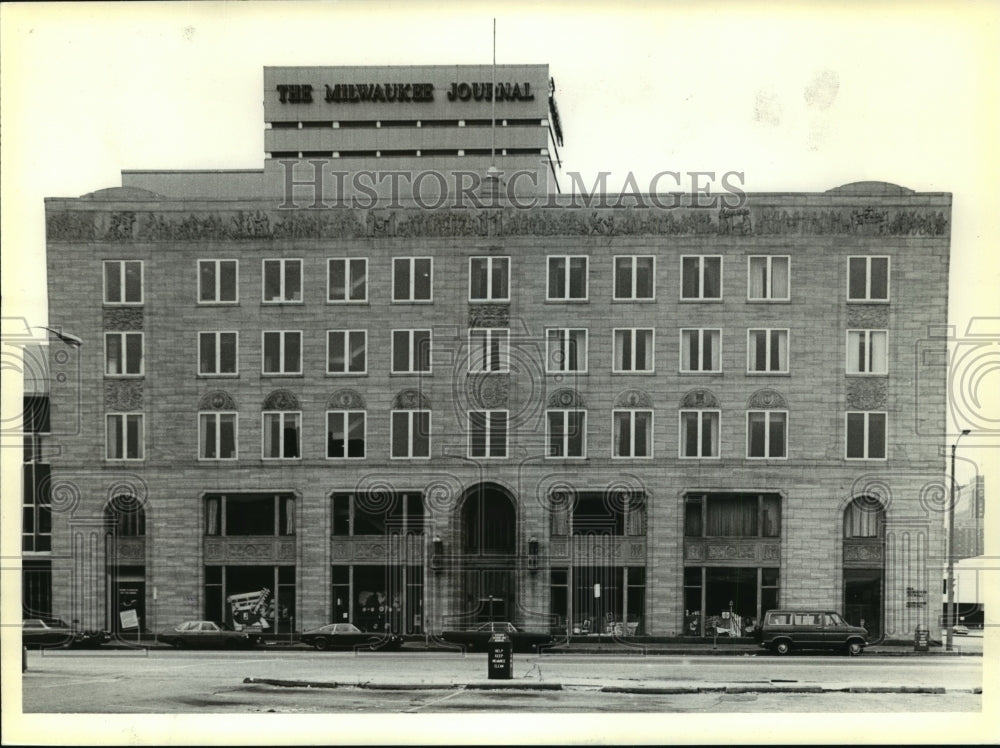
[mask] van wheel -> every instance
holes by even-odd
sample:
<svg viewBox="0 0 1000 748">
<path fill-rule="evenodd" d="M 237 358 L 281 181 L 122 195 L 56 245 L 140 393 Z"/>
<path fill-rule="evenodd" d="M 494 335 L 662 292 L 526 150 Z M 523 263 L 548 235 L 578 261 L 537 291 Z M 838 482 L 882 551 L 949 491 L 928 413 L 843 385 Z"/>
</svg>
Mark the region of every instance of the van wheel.
<svg viewBox="0 0 1000 748">
<path fill-rule="evenodd" d="M 791 643 L 787 640 L 780 640 L 774 643 L 774 652 L 779 655 L 785 655 L 789 654 L 792 648 Z"/>
<path fill-rule="evenodd" d="M 864 647 L 860 642 L 856 641 L 852 641 L 847 643 L 846 650 L 846 654 L 849 656 L 859 656 L 862 654 Z"/>
</svg>

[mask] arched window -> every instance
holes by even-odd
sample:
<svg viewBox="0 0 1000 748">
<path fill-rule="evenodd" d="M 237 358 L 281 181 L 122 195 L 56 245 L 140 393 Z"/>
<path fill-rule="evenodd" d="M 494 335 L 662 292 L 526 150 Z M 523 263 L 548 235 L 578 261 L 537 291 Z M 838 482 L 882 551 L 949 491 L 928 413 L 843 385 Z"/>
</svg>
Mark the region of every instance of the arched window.
<svg viewBox="0 0 1000 748">
<path fill-rule="evenodd" d="M 122 494 L 114 497 L 109 501 L 104 510 L 105 518 L 109 526 L 118 537 L 136 537 L 145 536 L 145 511 L 141 502 L 134 495 Z"/>
<path fill-rule="evenodd" d="M 844 538 L 880 538 L 884 537 L 885 513 L 883 505 L 876 498 L 866 495 L 855 498 L 846 508 L 844 516 Z"/>
</svg>

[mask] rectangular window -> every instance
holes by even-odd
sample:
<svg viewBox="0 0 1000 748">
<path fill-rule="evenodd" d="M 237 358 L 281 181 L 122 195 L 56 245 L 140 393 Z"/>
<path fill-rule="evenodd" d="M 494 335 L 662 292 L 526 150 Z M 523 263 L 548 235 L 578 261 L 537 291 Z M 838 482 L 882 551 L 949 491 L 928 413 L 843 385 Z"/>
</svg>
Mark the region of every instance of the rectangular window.
<svg viewBox="0 0 1000 748">
<path fill-rule="evenodd" d="M 327 336 L 327 374 L 366 374 L 366 362 L 367 330 L 329 330 Z"/>
<path fill-rule="evenodd" d="M 554 373 L 569 371 L 583 372 L 587 371 L 587 329 L 548 328 L 546 332 L 547 356 L 547 372 Z"/>
<path fill-rule="evenodd" d="M 886 435 L 887 417 L 885 412 L 847 412 L 846 417 L 846 459 L 886 459 Z"/>
<path fill-rule="evenodd" d="M 681 256 L 681 298 L 687 300 L 691 299 L 714 300 L 722 298 L 722 256 Z"/>
<path fill-rule="evenodd" d="M 681 458 L 715 458 L 719 457 L 720 412 L 709 410 L 681 410 L 680 415 L 680 434 L 679 441 Z"/>
<path fill-rule="evenodd" d="M 430 458 L 430 438 L 431 412 L 427 410 L 401 410 L 391 412 L 391 457 L 396 458 Z"/>
<path fill-rule="evenodd" d="M 688 494 L 685 498 L 684 532 L 686 537 L 780 537 L 781 513 L 781 498 L 779 494 L 757 494 L 720 493 L 716 494 Z"/>
<path fill-rule="evenodd" d="M 680 341 L 680 372 L 721 372 L 721 329 L 682 329 Z"/>
<path fill-rule="evenodd" d="M 887 374 L 887 330 L 847 330 L 847 374 L 873 374 L 882 375 Z"/>
<path fill-rule="evenodd" d="M 790 296 L 789 268 L 790 258 L 786 256 L 749 256 L 748 261 L 748 300 L 768 300 L 772 301 L 789 300 Z"/>
<path fill-rule="evenodd" d="M 429 373 L 431 369 L 431 330 L 392 330 L 392 373 Z"/>
<path fill-rule="evenodd" d="M 747 458 L 786 458 L 787 416 L 786 411 L 767 410 L 769 411 L 748 411 L 747 416 Z"/>
<path fill-rule="evenodd" d="M 106 455 L 108 460 L 144 460 L 144 427 L 142 414 L 108 414 L 106 421 Z"/>
<path fill-rule="evenodd" d="M 645 410 L 613 410 L 613 457 L 649 458 L 653 456 L 652 435 L 653 412 Z"/>
<path fill-rule="evenodd" d="M 208 494 L 205 498 L 205 534 L 209 536 L 295 536 L 295 496 L 288 494 L 241 494 Z M 206 582 L 221 585 L 223 567 L 206 567 Z"/>
<path fill-rule="evenodd" d="M 748 372 L 763 373 L 788 373 L 788 329 L 749 329 L 748 334 Z"/>
<path fill-rule="evenodd" d="M 503 458 L 507 457 L 508 412 L 504 410 L 494 411 L 472 411 L 468 413 L 469 441 L 469 458 Z"/>
<path fill-rule="evenodd" d="M 474 328 L 469 330 L 469 372 L 508 372 L 508 358 L 509 330 L 505 328 Z"/>
<path fill-rule="evenodd" d="M 472 301 L 509 301 L 509 285 L 510 263 L 509 257 L 470 257 L 469 298 Z"/>
<path fill-rule="evenodd" d="M 413 258 L 393 258 L 393 302 L 432 301 L 432 258 L 426 257 L 415 257 Z"/>
<path fill-rule="evenodd" d="M 367 258 L 330 258 L 328 262 L 328 302 L 361 303 L 367 301 Z"/>
<path fill-rule="evenodd" d="M 586 410 L 547 410 L 547 439 L 548 449 L 547 456 L 553 458 L 586 458 Z"/>
<path fill-rule="evenodd" d="M 198 303 L 236 303 L 238 299 L 238 260 L 199 260 L 198 265 Z"/>
<path fill-rule="evenodd" d="M 263 336 L 262 363 L 262 373 L 266 375 L 301 374 L 301 339 L 302 333 L 298 331 L 264 331 Z"/>
<path fill-rule="evenodd" d="M 614 349 L 613 372 L 653 372 L 653 329 L 614 329 Z"/>
<path fill-rule="evenodd" d="M 284 303 L 293 302 L 297 303 L 302 301 L 302 261 L 295 259 L 269 259 L 263 261 L 263 301 L 267 303 Z"/>
<path fill-rule="evenodd" d="M 131 304 L 138 305 L 143 303 L 143 261 L 104 261 L 104 304 Z"/>
<path fill-rule="evenodd" d="M 263 412 L 262 459 L 297 459 L 301 457 L 301 412 L 281 411 L 279 412 Z"/>
<path fill-rule="evenodd" d="M 885 256 L 865 257 L 848 257 L 848 300 L 877 301 L 889 301 L 889 257 Z"/>
<path fill-rule="evenodd" d="M 655 260 L 654 256 L 615 256 L 614 261 L 615 276 L 614 281 L 614 300 L 653 300 L 655 292 L 654 279 Z"/>
<path fill-rule="evenodd" d="M 210 460 L 237 460 L 237 413 L 212 412 L 199 414 L 199 459 Z"/>
<path fill-rule="evenodd" d="M 105 333 L 105 357 L 106 363 L 105 374 L 111 376 L 136 375 L 143 375 L 143 332 L 115 332 L 113 333 Z"/>
<path fill-rule="evenodd" d="M 199 367 L 198 371 L 200 375 L 232 375 L 237 373 L 238 369 L 237 361 L 238 341 L 238 332 L 199 332 Z"/>
<path fill-rule="evenodd" d="M 548 300 L 586 300 L 588 293 L 587 281 L 588 261 L 587 256 L 549 256 L 548 261 Z"/>
<path fill-rule="evenodd" d="M 365 458 L 366 426 L 366 415 L 364 411 L 327 411 L 327 458 L 334 459 L 361 459 Z"/>
</svg>

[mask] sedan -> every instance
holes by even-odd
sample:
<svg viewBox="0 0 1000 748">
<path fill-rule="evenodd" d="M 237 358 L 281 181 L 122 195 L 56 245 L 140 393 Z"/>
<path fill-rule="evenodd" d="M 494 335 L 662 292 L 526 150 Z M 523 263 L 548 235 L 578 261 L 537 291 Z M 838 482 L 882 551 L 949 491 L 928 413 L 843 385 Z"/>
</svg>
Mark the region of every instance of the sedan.
<svg viewBox="0 0 1000 748">
<path fill-rule="evenodd" d="M 361 648 L 374 650 L 391 649 L 399 649 L 402 645 L 402 637 L 396 634 L 369 632 L 364 632 L 352 623 L 332 623 L 321 627 L 304 632 L 300 637 L 301 641 L 314 647 L 318 650 L 337 649 L 350 649 Z"/>
<path fill-rule="evenodd" d="M 961 624 L 957 624 L 952 627 L 952 631 L 953 635 L 969 635 L 969 630 L 967 626 Z"/>
<path fill-rule="evenodd" d="M 513 650 L 526 651 L 531 651 L 553 642 L 553 637 L 546 633 L 523 631 L 510 622 L 487 622 L 472 630 L 443 631 L 440 637 L 447 642 L 461 645 L 471 650 L 485 650 L 490 639 L 494 634 L 501 633 L 506 635 L 511 642 Z"/>
<path fill-rule="evenodd" d="M 24 646 L 37 647 L 82 647 L 97 646 L 111 639 L 107 632 L 95 630 L 82 631 L 74 629 L 60 619 L 22 619 L 22 642 Z"/>
<path fill-rule="evenodd" d="M 260 643 L 261 638 L 259 634 L 233 630 L 213 621 L 196 620 L 181 623 L 174 627 L 166 629 L 157 634 L 156 639 L 179 649 L 191 647 L 236 649 L 234 648 L 251 648 Z"/>
</svg>

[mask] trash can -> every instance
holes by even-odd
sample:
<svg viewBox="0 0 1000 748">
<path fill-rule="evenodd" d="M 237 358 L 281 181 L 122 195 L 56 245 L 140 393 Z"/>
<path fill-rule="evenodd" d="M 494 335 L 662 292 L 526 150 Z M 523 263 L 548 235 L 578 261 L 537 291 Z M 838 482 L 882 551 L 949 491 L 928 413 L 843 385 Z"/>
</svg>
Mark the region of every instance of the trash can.
<svg viewBox="0 0 1000 748">
<path fill-rule="evenodd" d="M 927 652 L 929 649 L 929 631 L 927 627 L 923 626 L 918 626 L 915 631 L 914 636 L 914 651 L 921 652 Z"/>
<path fill-rule="evenodd" d="M 512 643 L 508 635 L 504 633 L 494 633 L 490 638 L 487 649 L 488 671 L 488 679 L 512 679 Z"/>
</svg>

